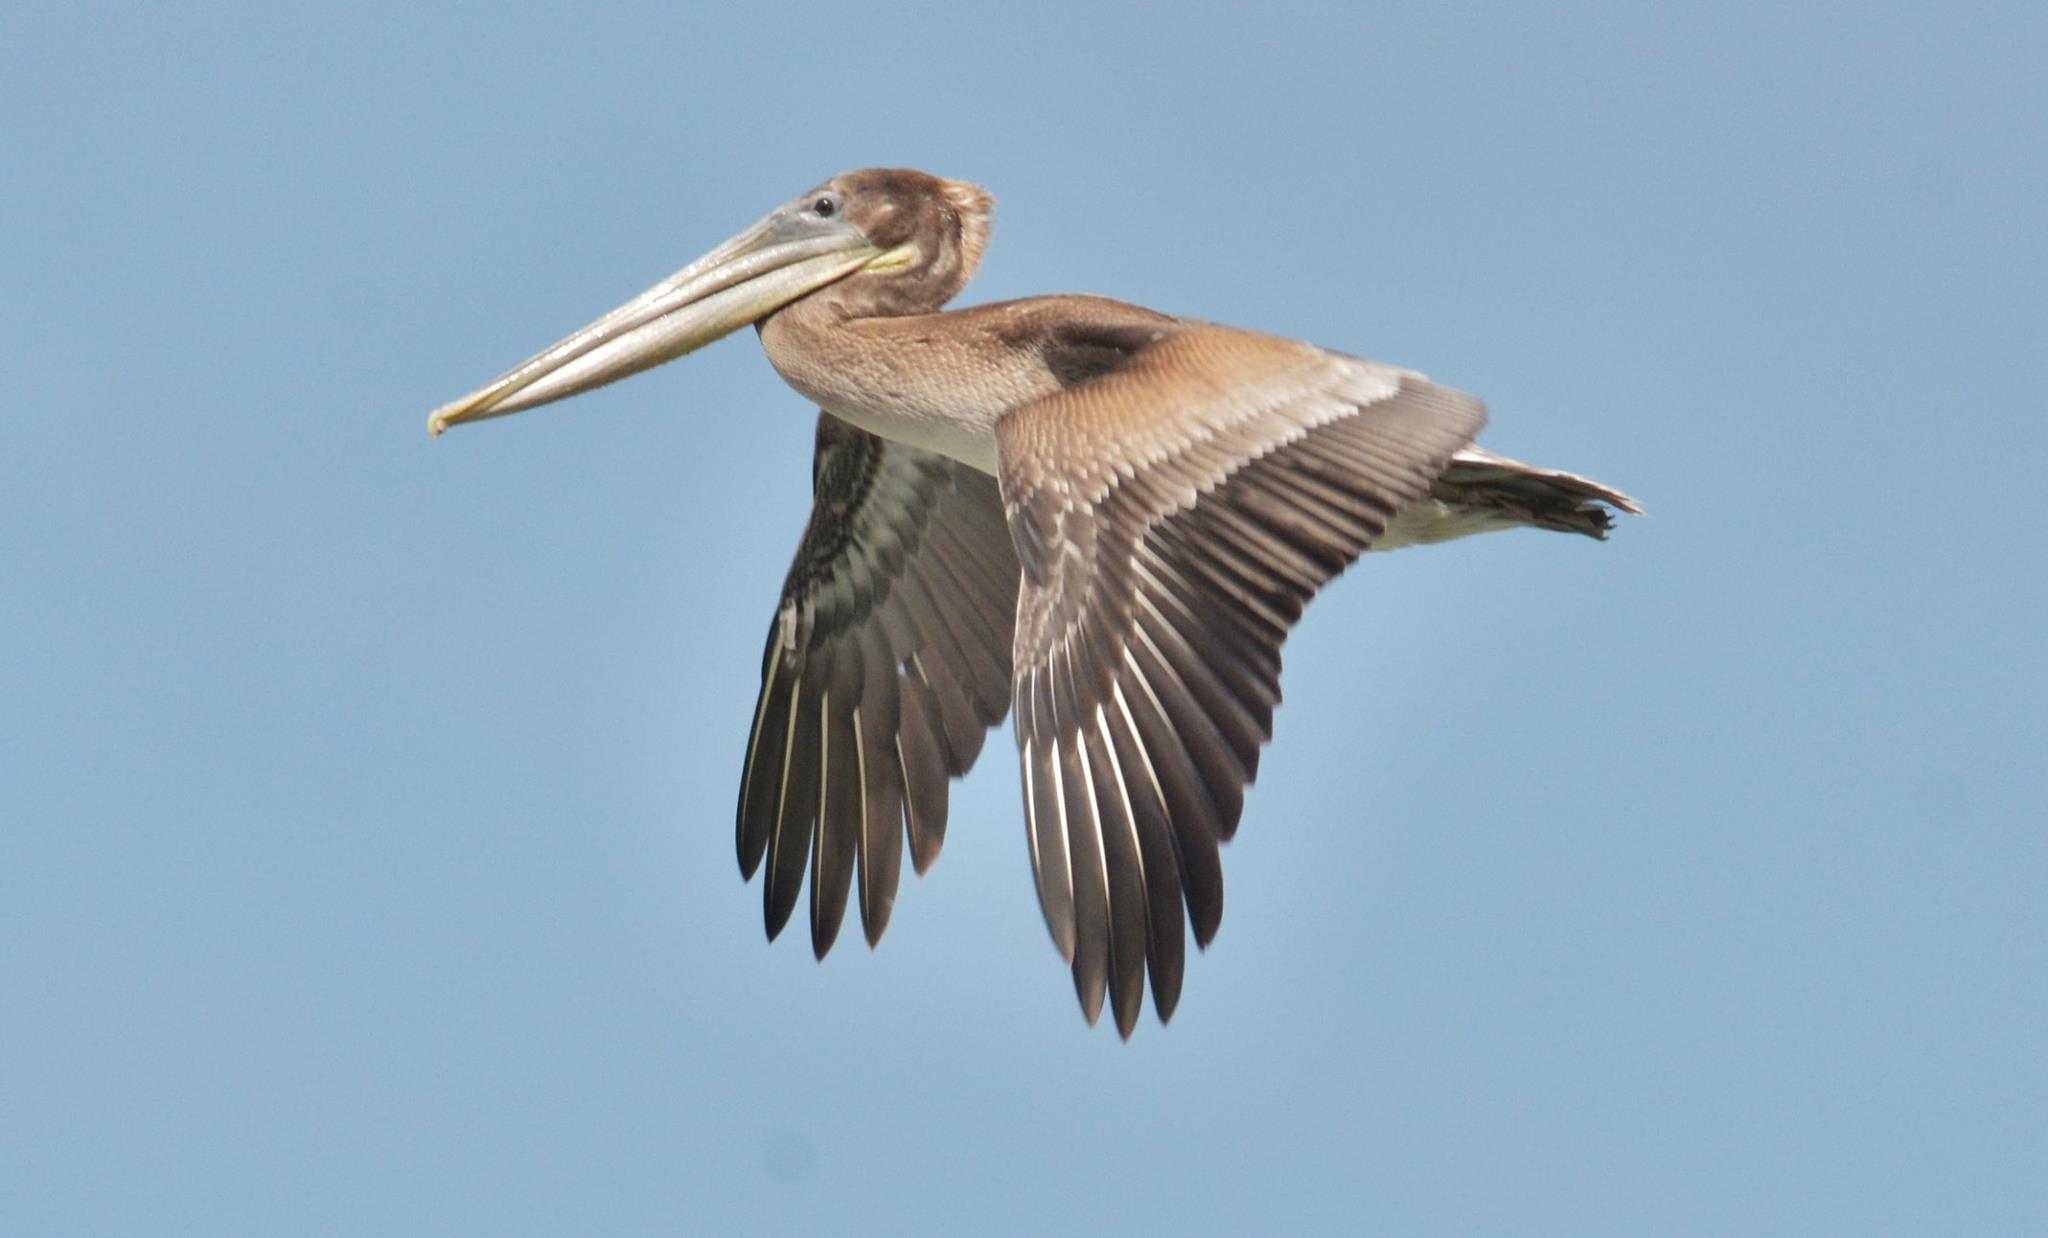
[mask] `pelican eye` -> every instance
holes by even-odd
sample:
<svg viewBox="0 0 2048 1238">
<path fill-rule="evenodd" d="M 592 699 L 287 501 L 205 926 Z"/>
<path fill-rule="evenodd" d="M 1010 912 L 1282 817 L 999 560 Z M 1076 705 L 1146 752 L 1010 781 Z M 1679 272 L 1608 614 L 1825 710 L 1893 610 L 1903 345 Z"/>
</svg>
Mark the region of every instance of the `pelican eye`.
<svg viewBox="0 0 2048 1238">
<path fill-rule="evenodd" d="M 828 218 L 834 215 L 837 209 L 837 204 L 830 196 L 821 196 L 813 202 L 811 208 L 814 214 L 821 218 Z"/>
</svg>

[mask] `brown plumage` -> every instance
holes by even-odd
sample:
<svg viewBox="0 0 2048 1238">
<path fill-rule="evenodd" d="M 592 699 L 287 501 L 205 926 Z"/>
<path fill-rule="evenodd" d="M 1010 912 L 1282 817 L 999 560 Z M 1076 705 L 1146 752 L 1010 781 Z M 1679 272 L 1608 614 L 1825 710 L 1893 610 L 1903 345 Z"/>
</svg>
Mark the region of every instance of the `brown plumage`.
<svg viewBox="0 0 2048 1238">
<path fill-rule="evenodd" d="M 909 170 L 873 169 L 835 177 L 610 314 L 433 417 L 433 429 L 545 403 L 662 362 L 752 321 L 776 370 L 820 407 L 812 511 L 771 627 L 739 795 L 736 842 L 744 874 L 764 870 L 764 915 L 771 938 L 786 925 L 808 883 L 812 948 L 828 951 L 854 898 L 870 945 L 878 941 L 892 913 L 905 838 L 921 874 L 944 839 L 948 780 L 966 773 L 1013 699 L 1031 857 L 1041 908 L 1091 1023 L 1107 1001 L 1123 1036 L 1134 1029 L 1148 973 L 1159 1018 L 1169 1018 L 1182 991 L 1185 927 L 1205 946 L 1219 927 L 1223 898 L 1218 845 L 1233 836 L 1279 701 L 1280 647 L 1311 597 L 1363 552 L 1524 525 L 1605 537 L 1614 510 L 1637 511 L 1626 495 L 1567 473 L 1532 468 L 1471 445 L 1486 416 L 1481 402 L 1408 371 L 1285 339 L 1173 317 L 1098 297 L 1047 297 L 941 312 L 974 273 L 987 238 L 992 200 L 978 187 Z"/>
</svg>

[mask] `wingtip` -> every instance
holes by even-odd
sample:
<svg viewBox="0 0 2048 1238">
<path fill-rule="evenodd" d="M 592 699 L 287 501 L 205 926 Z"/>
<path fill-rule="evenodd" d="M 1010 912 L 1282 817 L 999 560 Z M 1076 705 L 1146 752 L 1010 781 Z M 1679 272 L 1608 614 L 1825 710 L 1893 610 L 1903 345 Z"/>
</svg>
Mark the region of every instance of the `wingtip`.
<svg viewBox="0 0 2048 1238">
<path fill-rule="evenodd" d="M 1075 959 L 1076 943 L 1076 932 L 1071 916 L 1061 922 L 1049 915 L 1044 918 L 1052 942 L 1063 963 L 1071 967 Z"/>
<path fill-rule="evenodd" d="M 1165 992 L 1155 983 L 1152 994 L 1154 1011 L 1159 1023 L 1164 1026 L 1169 1024 L 1176 1010 L 1181 996 L 1178 984 Z"/>
<path fill-rule="evenodd" d="M 773 882 L 766 887 L 766 899 L 764 909 L 764 923 L 767 939 L 771 942 L 775 941 L 787 926 L 792 918 L 794 902 L 779 905 L 775 900 L 773 894 Z"/>
<path fill-rule="evenodd" d="M 814 905 L 811 920 L 811 946 L 815 961 L 822 963 L 836 942 L 844 917 L 821 913 L 821 909 Z"/>
<path fill-rule="evenodd" d="M 1116 1026 L 1120 1039 L 1127 1044 L 1134 1033 L 1140 1014 L 1139 1005 L 1134 1003 L 1126 1010 L 1121 1008 L 1116 1011 Z"/>
<path fill-rule="evenodd" d="M 863 915 L 863 934 L 868 947 L 872 950 L 878 947 L 887 927 L 890 918 L 887 909 L 873 915 Z"/>
<path fill-rule="evenodd" d="M 1077 994 L 1084 1017 L 1090 1029 L 1098 1025 L 1104 1002 L 1104 994 L 1100 989 L 1091 993 L 1086 985 L 1077 981 Z"/>
</svg>

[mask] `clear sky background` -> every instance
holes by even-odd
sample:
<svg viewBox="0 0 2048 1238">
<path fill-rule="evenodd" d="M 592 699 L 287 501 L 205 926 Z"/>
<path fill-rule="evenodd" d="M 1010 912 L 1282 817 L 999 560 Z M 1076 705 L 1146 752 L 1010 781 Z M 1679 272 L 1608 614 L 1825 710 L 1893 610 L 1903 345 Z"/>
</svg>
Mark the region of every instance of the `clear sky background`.
<svg viewBox="0 0 2048 1238">
<path fill-rule="evenodd" d="M 2008 1234 L 2048 1232 L 2048 775 L 2044 775 L 2043 340 L 2048 334 L 2048 27 L 2038 4 L 1086 6 L 79 6 L 10 2 L 0 21 L 0 1231 L 10 1235 L 1129 1232 Z M 866 164 L 909 164 L 987 184 L 1001 208 L 974 300 L 1080 290 L 1300 337 L 1421 369 L 1490 401 L 1489 446 L 1625 486 L 1650 508 L 1608 543 L 1523 532 L 1367 560 L 1323 595 L 1288 648 L 1288 701 L 1227 866 L 1229 911 L 1170 1028 L 1086 1029 L 1034 903 L 1008 733 L 960 790 L 937 868 L 906 887 L 881 950 L 762 942 L 758 890 L 737 877 L 730 823 L 764 631 L 808 504 L 811 415 L 745 336 L 592 397 L 428 440 L 424 416 L 828 175 Z"/>
</svg>

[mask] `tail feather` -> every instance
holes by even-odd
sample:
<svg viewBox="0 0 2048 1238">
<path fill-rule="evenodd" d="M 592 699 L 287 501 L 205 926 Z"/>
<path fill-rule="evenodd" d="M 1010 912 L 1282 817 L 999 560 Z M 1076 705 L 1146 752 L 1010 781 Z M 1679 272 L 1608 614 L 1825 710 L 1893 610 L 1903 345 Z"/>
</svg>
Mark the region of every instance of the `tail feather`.
<svg viewBox="0 0 2048 1238">
<path fill-rule="evenodd" d="M 1459 451 L 1431 487 L 1430 496 L 1399 512 L 1377 548 L 1390 549 L 1406 545 L 1438 542 L 1478 532 L 1515 527 L 1538 527 L 1604 539 L 1613 525 L 1614 512 L 1641 514 L 1641 507 L 1631 497 L 1615 489 L 1571 473 L 1534 467 L 1475 446 Z"/>
</svg>

